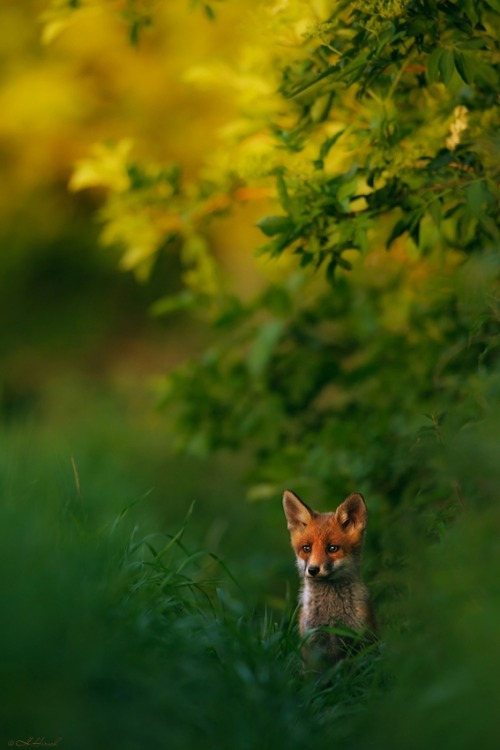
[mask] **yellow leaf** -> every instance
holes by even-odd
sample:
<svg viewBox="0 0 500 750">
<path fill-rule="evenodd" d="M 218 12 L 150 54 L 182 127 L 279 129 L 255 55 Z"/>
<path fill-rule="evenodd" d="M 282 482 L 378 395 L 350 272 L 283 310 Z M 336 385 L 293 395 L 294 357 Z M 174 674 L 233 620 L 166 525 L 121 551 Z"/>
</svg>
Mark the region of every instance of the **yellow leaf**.
<svg viewBox="0 0 500 750">
<path fill-rule="evenodd" d="M 130 139 L 124 139 L 115 144 L 97 144 L 92 149 L 92 156 L 78 162 L 69 183 L 69 190 L 76 191 L 91 187 L 103 187 L 121 193 L 130 187 L 130 180 L 127 170 L 127 161 L 134 142 Z"/>
<path fill-rule="evenodd" d="M 45 45 L 50 45 L 54 40 L 58 38 L 61 33 L 68 27 L 69 23 L 69 18 L 60 18 L 46 23 L 42 31 L 42 43 Z"/>
</svg>

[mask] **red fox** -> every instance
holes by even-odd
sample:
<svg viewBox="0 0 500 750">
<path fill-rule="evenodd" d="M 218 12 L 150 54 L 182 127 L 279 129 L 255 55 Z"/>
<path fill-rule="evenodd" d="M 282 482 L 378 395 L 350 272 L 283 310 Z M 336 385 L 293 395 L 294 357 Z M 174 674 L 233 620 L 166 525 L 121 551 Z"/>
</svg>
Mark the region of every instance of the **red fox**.
<svg viewBox="0 0 500 750">
<path fill-rule="evenodd" d="M 297 565 L 302 581 L 302 589 L 300 599 L 299 631 L 302 636 L 312 630 L 306 646 L 306 659 L 309 664 L 334 663 L 345 657 L 349 650 L 349 637 L 316 629 L 336 626 L 361 633 L 372 634 L 375 628 L 374 615 L 368 591 L 361 578 L 361 555 L 367 512 L 363 496 L 357 493 L 349 495 L 334 513 L 320 513 L 313 510 L 300 500 L 293 492 L 286 490 L 283 497 L 283 504 L 292 545 L 297 557 Z"/>
</svg>

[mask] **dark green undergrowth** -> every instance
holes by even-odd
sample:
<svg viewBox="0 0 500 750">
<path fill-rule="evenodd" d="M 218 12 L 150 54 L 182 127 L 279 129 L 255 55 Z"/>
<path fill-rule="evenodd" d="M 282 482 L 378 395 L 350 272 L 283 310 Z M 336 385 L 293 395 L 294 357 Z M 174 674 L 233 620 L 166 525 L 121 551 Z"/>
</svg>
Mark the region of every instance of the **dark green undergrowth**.
<svg viewBox="0 0 500 750">
<path fill-rule="evenodd" d="M 209 524 L 221 500 L 207 490 L 205 501 L 191 508 L 181 484 L 175 503 L 179 520 L 162 519 L 151 504 L 145 460 L 131 464 L 128 452 L 140 433 L 115 441 L 113 453 L 101 432 L 101 449 L 110 451 L 101 468 L 95 457 L 97 429 L 85 428 L 78 444 L 79 472 L 75 474 L 59 441 L 38 427 L 2 430 L 0 538 L 2 608 L 0 650 L 4 694 L 1 742 L 42 738 L 68 748 L 222 748 L 329 747 L 340 743 L 343 748 L 494 748 L 496 741 L 496 681 L 500 664 L 499 511 L 493 499 L 500 469 L 495 465 L 498 419 L 494 416 L 462 434 L 435 461 L 461 479 L 462 496 L 453 521 L 441 525 L 416 505 L 375 521 L 365 560 L 381 624 L 381 645 L 346 661 L 322 679 L 302 671 L 295 621 L 295 572 L 284 525 L 275 529 L 267 512 L 269 504 L 257 506 L 262 518 L 262 531 L 235 525 L 224 557 L 203 545 L 197 529 Z"/>
<path fill-rule="evenodd" d="M 175 532 L 151 530 L 151 521 L 138 503 L 117 513 L 94 507 L 80 493 L 86 477 L 79 475 L 72 485 L 61 465 L 39 464 L 33 439 L 18 439 L 13 449 L 17 463 L 4 473 L 1 533 L 3 612 L 0 646 L 4 683 L 10 687 L 2 708 L 7 742 L 40 737 L 72 747 L 144 747 L 152 743 L 167 747 L 237 747 L 276 746 L 287 732 L 293 747 L 303 744 L 316 721 L 312 718 L 304 722 L 300 714 L 304 705 L 319 718 L 328 688 L 317 694 L 312 681 L 302 682 L 297 636 L 290 618 L 293 603 L 282 617 L 266 610 L 256 611 L 224 562 L 211 552 L 189 550 L 184 540 L 188 518 Z M 25 463 L 19 460 L 22 446 L 26 451 Z"/>
</svg>

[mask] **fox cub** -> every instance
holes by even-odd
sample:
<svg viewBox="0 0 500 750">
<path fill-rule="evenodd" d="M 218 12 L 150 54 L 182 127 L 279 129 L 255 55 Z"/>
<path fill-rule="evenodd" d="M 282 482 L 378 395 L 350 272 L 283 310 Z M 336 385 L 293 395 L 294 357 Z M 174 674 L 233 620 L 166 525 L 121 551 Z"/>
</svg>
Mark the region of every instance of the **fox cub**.
<svg viewBox="0 0 500 750">
<path fill-rule="evenodd" d="M 357 493 L 349 495 L 335 512 L 321 513 L 314 511 L 304 503 L 293 492 L 286 490 L 283 497 L 283 505 L 291 538 L 291 543 L 297 558 L 297 565 L 302 581 L 300 601 L 299 631 L 302 636 L 312 630 L 306 646 L 306 661 L 311 665 L 322 665 L 335 663 L 344 657 L 352 647 L 353 639 L 343 635 L 316 629 L 336 626 L 368 635 L 373 634 L 375 621 L 368 591 L 361 578 L 361 553 L 367 518 L 366 506 L 362 495 Z"/>
</svg>

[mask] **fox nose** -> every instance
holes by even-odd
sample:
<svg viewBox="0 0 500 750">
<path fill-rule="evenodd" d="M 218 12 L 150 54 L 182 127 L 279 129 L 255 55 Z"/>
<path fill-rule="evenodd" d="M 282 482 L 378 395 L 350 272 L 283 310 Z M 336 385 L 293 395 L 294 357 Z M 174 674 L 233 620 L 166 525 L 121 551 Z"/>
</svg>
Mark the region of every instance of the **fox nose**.
<svg viewBox="0 0 500 750">
<path fill-rule="evenodd" d="M 309 566 L 308 570 L 308 574 L 313 577 L 314 577 L 319 573 L 320 569 L 320 567 L 318 566 Z"/>
</svg>

